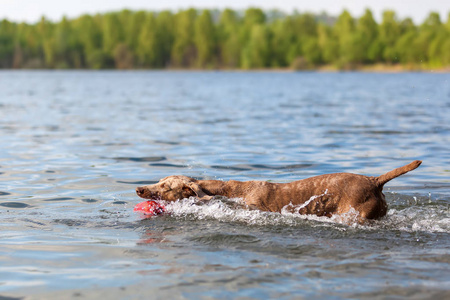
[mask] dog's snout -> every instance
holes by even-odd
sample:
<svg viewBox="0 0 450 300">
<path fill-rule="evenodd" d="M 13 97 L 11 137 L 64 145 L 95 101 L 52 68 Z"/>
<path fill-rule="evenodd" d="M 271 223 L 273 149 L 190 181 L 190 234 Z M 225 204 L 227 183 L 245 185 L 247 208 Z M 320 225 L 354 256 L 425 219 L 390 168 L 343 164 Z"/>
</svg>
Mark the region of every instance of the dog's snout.
<svg viewBox="0 0 450 300">
<path fill-rule="evenodd" d="M 142 187 L 137 187 L 136 189 L 136 193 L 139 195 L 143 195 L 145 191 L 146 190 Z"/>
</svg>

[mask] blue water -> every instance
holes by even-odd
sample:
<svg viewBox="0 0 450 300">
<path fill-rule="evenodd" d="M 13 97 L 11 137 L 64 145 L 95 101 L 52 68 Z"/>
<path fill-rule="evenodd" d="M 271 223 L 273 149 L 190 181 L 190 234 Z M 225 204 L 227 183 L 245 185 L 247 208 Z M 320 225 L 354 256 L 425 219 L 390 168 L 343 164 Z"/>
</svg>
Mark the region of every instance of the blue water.
<svg viewBox="0 0 450 300">
<path fill-rule="evenodd" d="M 277 298 L 282 299 L 315 298 L 330 299 L 417 298 L 441 299 L 450 297 L 450 121 L 450 74 L 411 73 L 399 74 L 339 73 L 146 72 L 28 71 L 1 71 L 0 76 L 0 297 L 26 297 L 46 299 L 110 297 L 115 299 L 174 298 Z M 147 219 L 133 212 L 134 205 L 141 201 L 134 193 L 135 186 L 154 182 L 167 175 L 181 174 L 198 178 L 230 180 L 265 180 L 287 182 L 325 173 L 350 172 L 368 175 L 379 175 L 416 159 L 424 160 L 419 168 L 388 183 L 384 188 L 389 208 L 387 217 L 368 225 L 357 225 L 347 216 L 321 217 L 251 211 L 236 205 L 240 199 L 222 199 L 201 206 L 190 198 L 168 205 L 169 214 Z"/>
</svg>

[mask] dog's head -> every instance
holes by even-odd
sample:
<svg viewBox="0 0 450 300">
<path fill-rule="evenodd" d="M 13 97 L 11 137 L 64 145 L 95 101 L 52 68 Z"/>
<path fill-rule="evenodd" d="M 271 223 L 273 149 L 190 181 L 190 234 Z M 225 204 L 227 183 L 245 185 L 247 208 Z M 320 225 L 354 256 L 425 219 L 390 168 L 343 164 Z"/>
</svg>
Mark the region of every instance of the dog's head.
<svg viewBox="0 0 450 300">
<path fill-rule="evenodd" d="M 158 200 L 175 201 L 181 199 L 188 198 L 193 196 L 198 198 L 202 200 L 209 200 L 211 197 L 205 194 L 198 184 L 197 185 L 197 180 L 189 177 L 178 175 L 173 176 L 169 176 L 162 179 L 156 184 L 137 187 L 136 190 L 137 195 L 145 199 Z"/>
</svg>

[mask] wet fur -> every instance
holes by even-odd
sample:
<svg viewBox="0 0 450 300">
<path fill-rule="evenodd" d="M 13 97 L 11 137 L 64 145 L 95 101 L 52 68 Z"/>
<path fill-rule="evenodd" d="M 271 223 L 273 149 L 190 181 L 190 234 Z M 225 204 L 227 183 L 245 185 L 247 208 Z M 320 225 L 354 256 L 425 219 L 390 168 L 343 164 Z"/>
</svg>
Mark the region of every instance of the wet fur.
<svg viewBox="0 0 450 300">
<path fill-rule="evenodd" d="M 231 198 L 242 198 L 249 207 L 265 211 L 280 212 L 282 208 L 290 204 L 297 206 L 305 203 L 314 197 L 304 208 L 300 209 L 299 214 L 311 214 L 329 217 L 334 214 L 343 214 L 353 209 L 359 212 L 359 219 L 379 219 L 387 214 L 387 204 L 382 190 L 385 183 L 399 176 L 417 168 L 422 162 L 417 160 L 409 164 L 377 177 L 372 177 L 348 173 L 338 173 L 322 175 L 288 183 L 273 183 L 262 181 L 241 181 L 197 180 L 189 177 L 178 175 L 165 177 L 155 184 L 136 188 L 137 195 L 146 199 L 173 201 L 193 196 L 205 201 L 213 198 L 213 196 L 219 195 Z"/>
</svg>

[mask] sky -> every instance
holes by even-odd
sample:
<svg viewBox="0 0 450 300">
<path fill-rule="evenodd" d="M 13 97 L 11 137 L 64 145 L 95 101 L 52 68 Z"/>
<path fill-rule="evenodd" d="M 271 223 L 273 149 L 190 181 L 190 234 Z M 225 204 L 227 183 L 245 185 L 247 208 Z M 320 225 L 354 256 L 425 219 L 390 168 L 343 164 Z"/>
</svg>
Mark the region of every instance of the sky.
<svg viewBox="0 0 450 300">
<path fill-rule="evenodd" d="M 450 0 L 444 0 L 340 0 L 309 0 L 305 1 L 299 0 L 224 0 L 217 1 L 197 0 L 78 0 L 72 1 L 50 0 L 0 0 L 0 19 L 6 19 L 17 22 L 36 23 L 43 15 L 54 21 L 59 21 L 64 16 L 71 18 L 77 17 L 85 13 L 94 14 L 125 9 L 138 10 L 142 9 L 156 11 L 165 9 L 176 10 L 192 7 L 199 8 L 222 8 L 244 9 L 250 7 L 258 7 L 264 9 L 278 9 L 290 14 L 295 8 L 300 12 L 307 12 L 319 13 L 324 11 L 332 15 L 339 15 L 345 7 L 355 17 L 361 16 L 366 8 L 370 8 L 374 14 L 375 18 L 380 21 L 383 10 L 390 9 L 394 10 L 400 18 L 410 17 L 417 23 L 421 23 L 431 11 L 439 12 L 444 23 L 450 11 Z"/>
</svg>

